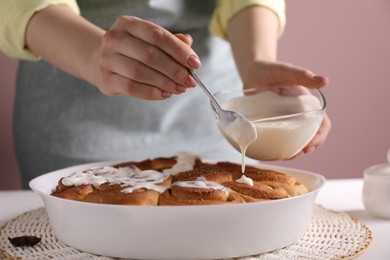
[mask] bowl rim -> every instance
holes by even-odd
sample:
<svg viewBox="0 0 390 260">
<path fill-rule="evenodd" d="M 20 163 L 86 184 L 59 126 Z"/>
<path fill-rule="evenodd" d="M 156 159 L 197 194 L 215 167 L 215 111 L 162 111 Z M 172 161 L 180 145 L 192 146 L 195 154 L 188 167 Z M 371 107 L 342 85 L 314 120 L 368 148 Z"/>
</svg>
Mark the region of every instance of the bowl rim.
<svg viewBox="0 0 390 260">
<path fill-rule="evenodd" d="M 286 115 L 271 117 L 263 118 L 261 119 L 251 120 L 252 123 L 255 123 L 267 121 L 274 121 L 283 119 L 287 119 L 299 116 L 304 115 L 315 113 L 322 113 L 326 111 L 327 105 L 327 101 L 325 96 L 320 89 L 316 88 L 317 89 L 311 89 L 307 88 L 308 90 L 315 91 L 318 93 L 321 98 L 322 107 L 320 109 L 316 109 L 308 111 L 290 114 Z M 245 93 L 250 92 L 254 92 L 258 93 L 262 91 L 259 90 L 254 88 L 249 88 L 251 89 L 230 90 L 223 90 L 213 93 L 214 96 L 217 96 L 218 94 L 229 93 L 241 92 Z M 216 113 L 216 109 L 212 103 L 211 104 L 213 109 Z M 271 91 L 267 89 L 263 91 Z"/>
</svg>

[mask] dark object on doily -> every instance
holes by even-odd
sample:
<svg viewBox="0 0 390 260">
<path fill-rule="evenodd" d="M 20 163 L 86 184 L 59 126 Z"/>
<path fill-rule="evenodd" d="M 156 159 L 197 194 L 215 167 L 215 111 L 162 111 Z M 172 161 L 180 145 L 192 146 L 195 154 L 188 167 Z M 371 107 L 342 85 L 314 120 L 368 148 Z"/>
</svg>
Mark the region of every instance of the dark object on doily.
<svg viewBox="0 0 390 260">
<path fill-rule="evenodd" d="M 18 237 L 14 237 L 12 238 L 8 237 L 9 240 L 12 245 L 16 247 L 29 246 L 33 246 L 37 244 L 41 241 L 41 238 L 34 236 L 20 236 Z"/>
</svg>

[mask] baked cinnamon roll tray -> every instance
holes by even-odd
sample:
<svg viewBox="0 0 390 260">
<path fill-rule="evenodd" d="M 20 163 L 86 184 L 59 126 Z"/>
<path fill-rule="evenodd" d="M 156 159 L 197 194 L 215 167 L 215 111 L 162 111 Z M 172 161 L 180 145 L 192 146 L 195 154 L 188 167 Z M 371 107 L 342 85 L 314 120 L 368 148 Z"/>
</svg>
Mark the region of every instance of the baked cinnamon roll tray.
<svg viewBox="0 0 390 260">
<path fill-rule="evenodd" d="M 168 158 L 157 158 L 140 162 L 102 162 L 75 166 L 48 173 L 38 177 L 30 182 L 30 187 L 42 197 L 52 228 L 58 239 L 70 246 L 86 252 L 113 257 L 139 259 L 217 259 L 247 256 L 275 250 L 294 243 L 305 233 L 310 221 L 316 195 L 325 182 L 325 178 L 318 174 L 302 170 L 261 164 L 261 168 L 247 165 L 244 178 L 241 173 L 241 165 L 228 162 L 208 162 L 187 153 L 180 153 L 176 156 Z"/>
</svg>

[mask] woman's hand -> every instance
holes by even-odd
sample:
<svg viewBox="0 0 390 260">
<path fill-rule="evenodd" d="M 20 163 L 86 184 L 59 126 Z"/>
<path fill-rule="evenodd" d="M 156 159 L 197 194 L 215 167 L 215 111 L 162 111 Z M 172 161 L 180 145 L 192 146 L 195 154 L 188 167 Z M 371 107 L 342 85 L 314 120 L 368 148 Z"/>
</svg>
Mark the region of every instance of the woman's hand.
<svg viewBox="0 0 390 260">
<path fill-rule="evenodd" d="M 313 71 L 287 63 L 272 61 L 252 60 L 254 61 L 247 61 L 240 74 L 244 84 L 244 88 L 251 88 L 255 86 L 260 87 L 269 88 L 280 91 L 288 91 L 291 86 L 297 86 L 301 85 L 310 88 L 320 88 L 326 86 L 329 81 L 326 77 L 314 74 Z M 293 89 L 289 90 L 293 92 Z"/>
<path fill-rule="evenodd" d="M 249 66 L 248 64 L 246 72 L 242 75 L 244 84 L 244 88 L 250 89 L 251 88 L 272 90 L 282 95 L 288 95 L 293 96 L 308 92 L 307 88 L 320 88 L 326 86 L 329 81 L 326 77 L 316 75 L 309 70 L 286 63 L 276 62 L 255 61 Z M 324 143 L 331 129 L 331 122 L 328 116 L 326 114 L 322 123 L 316 134 L 310 142 L 303 148 L 301 152 L 290 159 L 295 158 L 300 155 L 312 152 Z"/>
<path fill-rule="evenodd" d="M 308 69 L 303 68 L 286 63 L 278 62 L 276 60 L 279 20 L 273 11 L 267 8 L 259 6 L 254 6 L 246 9 L 239 12 L 231 18 L 227 28 L 228 39 L 231 45 L 237 67 L 245 88 L 269 89 L 277 92 L 283 95 L 295 95 L 305 90 L 304 86 L 308 88 L 319 88 L 327 85 L 328 81 L 326 77 L 316 75 Z M 331 122 L 326 115 L 317 133 L 307 146 L 299 154 L 311 152 L 324 143 L 331 128 Z"/>
<path fill-rule="evenodd" d="M 159 100 L 167 98 L 174 94 L 183 93 L 189 87 L 193 87 L 197 84 L 189 74 L 187 68 L 198 69 L 201 65 L 197 54 L 186 44 L 169 32 L 161 27 L 147 21 L 134 17 L 123 16 L 119 18 L 111 28 L 106 32 L 75 13 L 67 5 L 51 5 L 33 14 L 27 27 L 26 36 L 26 48 L 52 64 L 73 75 L 85 80 L 98 87 L 104 94 L 112 96 L 119 95 L 127 95 L 150 100 Z"/>
<path fill-rule="evenodd" d="M 105 95 L 127 95 L 147 99 L 162 99 L 170 97 L 173 94 L 180 94 L 185 92 L 187 88 L 195 87 L 196 83 L 189 73 L 187 68 L 198 69 L 201 65 L 199 58 L 193 50 L 179 38 L 169 32 L 163 28 L 152 23 L 135 17 L 124 16 L 119 18 L 113 26 L 106 32 L 102 38 L 101 48 L 98 56 L 101 81 L 99 88 Z"/>
</svg>

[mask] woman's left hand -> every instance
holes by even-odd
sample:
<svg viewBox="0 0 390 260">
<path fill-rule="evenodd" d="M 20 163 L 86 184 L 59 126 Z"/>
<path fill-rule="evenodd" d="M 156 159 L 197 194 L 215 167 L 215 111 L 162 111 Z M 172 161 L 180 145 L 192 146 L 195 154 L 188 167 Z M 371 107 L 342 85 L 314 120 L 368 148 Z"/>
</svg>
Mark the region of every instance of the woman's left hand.
<svg viewBox="0 0 390 260">
<path fill-rule="evenodd" d="M 329 81 L 327 77 L 316 75 L 311 71 L 288 63 L 264 61 L 254 61 L 247 66 L 245 70 L 242 70 L 241 76 L 244 83 L 244 88 L 250 89 L 248 88 L 266 89 L 274 91 L 282 95 L 296 95 L 307 92 L 307 88 L 315 89 L 323 87 L 327 85 Z M 320 146 L 324 143 L 331 129 L 331 122 L 328 116 L 326 114 L 322 123 L 316 134 L 310 142 L 303 148 L 301 152 L 290 159 L 296 158 L 297 156 L 310 153 Z"/>
</svg>

